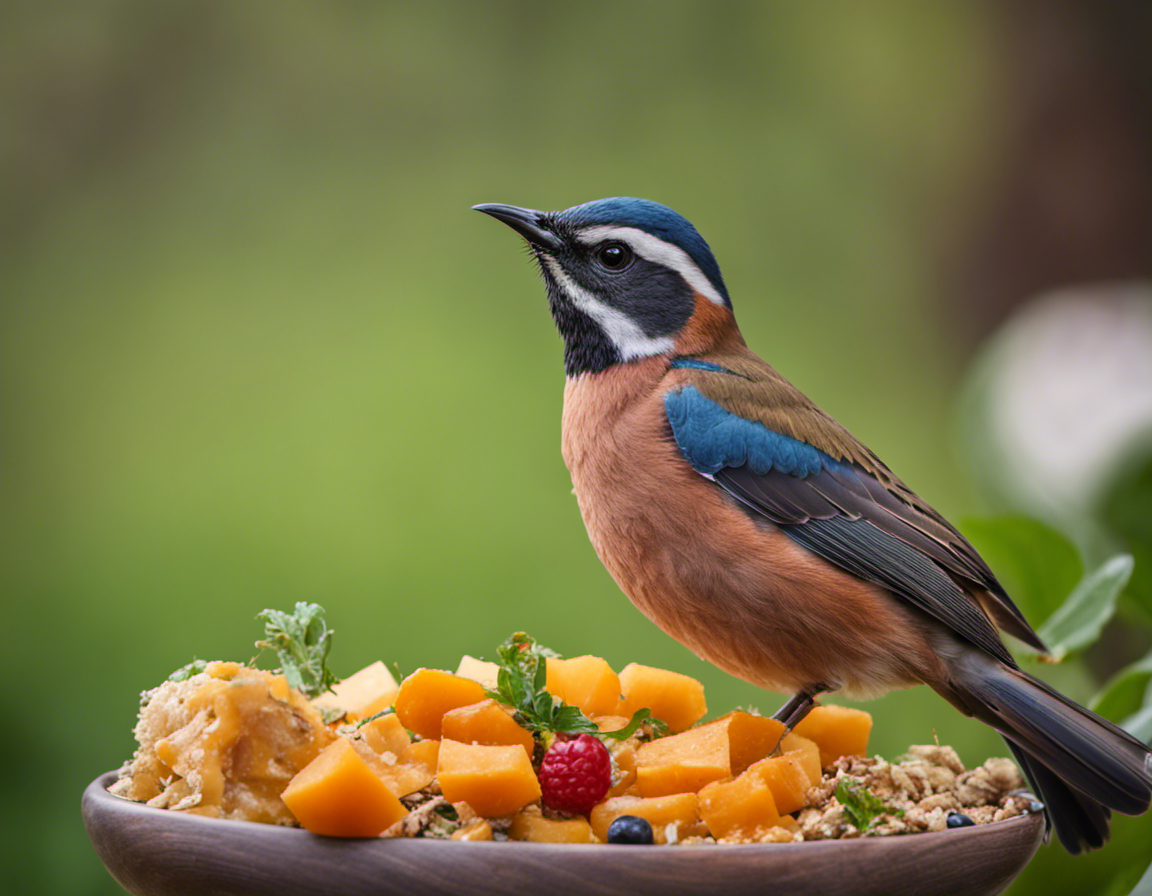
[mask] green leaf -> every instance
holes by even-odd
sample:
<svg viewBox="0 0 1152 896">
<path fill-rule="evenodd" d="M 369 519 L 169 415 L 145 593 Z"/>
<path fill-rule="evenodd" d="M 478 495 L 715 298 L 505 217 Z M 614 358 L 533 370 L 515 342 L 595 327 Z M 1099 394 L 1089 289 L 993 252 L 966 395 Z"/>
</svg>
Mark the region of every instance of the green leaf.
<svg viewBox="0 0 1152 896">
<path fill-rule="evenodd" d="M 641 708 L 635 712 L 629 721 L 624 727 L 611 731 L 601 732 L 602 736 L 618 740 L 625 740 L 632 736 L 642 723 L 650 719 L 656 728 L 663 727 L 666 731 L 667 725 L 660 720 L 653 717 L 649 708 Z"/>
<path fill-rule="evenodd" d="M 961 527 L 962 531 L 987 562 L 1009 595 L 1034 627 L 1047 620 L 1058 608 L 1061 602 L 1083 576 L 1083 566 L 1078 549 L 1063 533 L 1040 521 L 1021 516 L 965 519 Z"/>
<path fill-rule="evenodd" d="M 1120 726 L 1139 740 L 1147 744 L 1152 743 L 1152 706 L 1146 706 L 1122 722 Z"/>
<path fill-rule="evenodd" d="M 1117 672 L 1092 699 L 1088 707 L 1101 715 L 1116 722 L 1140 710 L 1148 697 L 1152 695 L 1148 686 L 1152 680 L 1152 650 L 1147 655 Z"/>
<path fill-rule="evenodd" d="M 1129 555 L 1122 554 L 1113 557 L 1083 579 L 1064 603 L 1039 629 L 1038 634 L 1049 646 L 1054 657 L 1058 660 L 1093 643 L 1115 611 L 1118 596 L 1130 578 L 1133 568 L 1133 558 Z"/>
<path fill-rule="evenodd" d="M 338 680 L 328 669 L 325 662 L 330 649 L 332 632 L 327 629 L 323 607 L 313 603 L 298 602 L 292 614 L 270 609 L 262 610 L 256 617 L 265 621 L 265 640 L 256 642 L 256 647 L 273 649 L 277 654 L 281 670 L 289 684 L 310 697 L 318 696 L 331 688 Z"/>
<path fill-rule="evenodd" d="M 193 676 L 205 671 L 208 662 L 200 659 L 194 659 L 193 661 L 173 672 L 168 678 L 169 681 L 177 682 L 184 681 Z"/>
<path fill-rule="evenodd" d="M 835 793 L 836 798 L 841 804 L 850 823 L 860 831 L 865 831 L 879 817 L 886 814 L 901 816 L 904 814 L 902 810 L 888 806 L 871 792 L 861 783 L 850 777 L 843 777 L 838 784 Z"/>
</svg>

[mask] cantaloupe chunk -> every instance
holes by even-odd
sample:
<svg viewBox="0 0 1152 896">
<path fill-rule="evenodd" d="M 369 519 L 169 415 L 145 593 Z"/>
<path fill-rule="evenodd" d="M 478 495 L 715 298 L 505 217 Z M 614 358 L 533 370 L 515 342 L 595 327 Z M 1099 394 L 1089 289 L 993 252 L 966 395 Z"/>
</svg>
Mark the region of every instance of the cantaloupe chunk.
<svg viewBox="0 0 1152 896">
<path fill-rule="evenodd" d="M 760 776 L 750 771 L 732 780 L 712 782 L 699 792 L 698 813 L 714 837 L 740 836 L 753 838 L 779 824 L 780 816 L 770 788 Z"/>
<path fill-rule="evenodd" d="M 377 661 L 339 682 L 329 691 L 313 699 L 313 705 L 320 709 L 337 710 L 343 711 L 348 722 L 370 717 L 390 707 L 398 692 L 398 686 L 393 677 L 382 661 Z"/>
<path fill-rule="evenodd" d="M 487 698 L 483 687 L 475 681 L 455 675 L 446 671 L 422 668 L 408 676 L 400 686 L 394 702 L 396 713 L 404 727 L 428 739 L 440 739 L 443 715 L 453 709 L 480 702 Z"/>
<path fill-rule="evenodd" d="M 465 654 L 461 659 L 455 674 L 461 677 L 470 679 L 479 683 L 487 689 L 496 689 L 499 667 L 495 662 L 485 661 Z"/>
<path fill-rule="evenodd" d="M 540 797 L 541 790 L 531 763 L 524 749 L 519 746 L 497 746 L 465 744 L 445 738 L 440 745 L 437 777 L 444 797 L 452 802 L 466 801 L 478 815 L 486 817 L 500 817 L 511 813 Z"/>
<path fill-rule="evenodd" d="M 451 835 L 450 839 L 464 841 L 490 841 L 494 838 L 491 826 L 486 819 L 481 818 L 464 824 Z"/>
<path fill-rule="evenodd" d="M 377 772 L 397 796 L 404 796 L 423 789 L 431 784 L 435 778 L 438 765 L 438 752 L 441 741 L 433 740 L 416 741 L 398 755 L 395 763 L 389 764 L 381 763 L 377 768 Z"/>
<path fill-rule="evenodd" d="M 814 786 L 822 781 L 822 770 L 819 747 L 812 741 L 793 733 L 786 734 L 781 743 L 780 750 L 784 755 L 795 754 L 800 761 L 808 777 L 810 786 Z"/>
<path fill-rule="evenodd" d="M 379 717 L 361 726 L 358 730 L 361 739 L 377 754 L 390 753 L 398 758 L 411 744 L 411 738 L 394 712 Z"/>
<path fill-rule="evenodd" d="M 713 726 L 724 727 L 728 733 L 731 771 L 732 776 L 740 774 L 755 762 L 769 755 L 780 743 L 784 730 L 783 724 L 771 718 L 740 710 L 736 710 L 698 727 L 705 728 Z"/>
<path fill-rule="evenodd" d="M 842 756 L 866 755 L 872 723 L 871 714 L 861 710 L 833 705 L 822 705 L 814 708 L 793 728 L 796 734 L 814 741 L 819 748 L 821 765 L 826 768 Z"/>
<path fill-rule="evenodd" d="M 770 788 L 779 815 L 788 815 L 806 805 L 806 794 L 811 785 L 803 761 L 803 755 L 797 751 L 780 756 L 771 757 L 761 760 L 749 767 L 746 776 L 758 777 Z"/>
<path fill-rule="evenodd" d="M 407 815 L 408 811 L 384 781 L 357 752 L 349 740 L 340 737 L 294 777 L 280 797 L 301 824 L 313 833 L 342 837 L 373 837 Z"/>
<path fill-rule="evenodd" d="M 672 830 L 673 840 L 679 840 L 698 832 L 697 794 L 693 793 L 681 793 L 673 795 L 653 798 L 624 796 L 607 799 L 594 807 L 590 815 L 591 826 L 598 841 L 606 842 L 608 829 L 614 819 L 622 815 L 633 815 L 645 818 L 652 824 L 655 843 L 669 843 L 669 825 Z"/>
<path fill-rule="evenodd" d="M 686 732 L 642 744 L 636 752 L 636 789 L 643 797 L 659 797 L 673 794 L 698 791 L 705 784 L 731 776 L 731 767 L 728 729 L 727 725 L 710 725 L 691 729 Z"/>
<path fill-rule="evenodd" d="M 552 843 L 597 843 L 589 822 L 582 818 L 562 820 L 544 818 L 538 806 L 527 806 L 515 815 L 507 834 L 511 840 Z"/>
<path fill-rule="evenodd" d="M 535 745 L 532 734 L 515 722 L 511 715 L 495 700 L 489 699 L 471 705 L 459 707 L 444 714 L 442 725 L 442 737 L 465 743 L 492 745 L 521 745 L 531 759 Z"/>
<path fill-rule="evenodd" d="M 697 680 L 682 674 L 663 669 L 632 663 L 623 669 L 619 676 L 622 698 L 616 713 L 630 719 L 638 709 L 647 707 L 655 717 L 665 722 L 673 735 L 688 729 L 706 714 L 707 709 L 703 685 Z"/>
<path fill-rule="evenodd" d="M 620 700 L 620 679 L 603 658 L 587 655 L 569 659 L 547 658 L 547 670 L 546 687 L 551 694 L 568 704 L 577 706 L 588 716 L 612 715 Z"/>
</svg>

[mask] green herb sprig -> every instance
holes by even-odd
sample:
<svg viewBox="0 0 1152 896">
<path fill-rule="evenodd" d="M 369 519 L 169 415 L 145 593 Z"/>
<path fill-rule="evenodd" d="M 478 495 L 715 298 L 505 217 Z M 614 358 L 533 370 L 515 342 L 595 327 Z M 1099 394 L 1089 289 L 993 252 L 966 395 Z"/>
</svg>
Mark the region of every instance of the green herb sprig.
<svg viewBox="0 0 1152 896">
<path fill-rule="evenodd" d="M 546 660 L 559 655 L 539 644 L 525 633 L 518 631 L 497 648 L 497 688 L 487 691 L 488 696 L 514 709 L 519 723 L 534 733 L 552 732 L 573 734 L 588 733 L 620 740 L 628 739 L 641 724 L 650 718 L 651 712 L 647 707 L 636 711 L 624 727 L 615 731 L 603 732 L 578 707 L 566 704 L 546 690 L 547 671 Z"/>
<path fill-rule="evenodd" d="M 264 620 L 265 626 L 264 640 L 256 641 L 256 647 L 276 651 L 282 673 L 290 685 L 310 697 L 316 697 L 328 690 L 339 681 L 326 666 L 326 659 L 330 649 L 332 633 L 327 627 L 323 608 L 315 603 L 297 602 L 293 613 L 269 609 L 262 610 L 255 618 Z"/>
<path fill-rule="evenodd" d="M 843 777 L 836 787 L 835 796 L 842 806 L 850 823 L 861 831 L 867 830 L 877 818 L 883 815 L 893 815 L 900 816 L 904 814 L 902 810 L 887 805 L 870 791 L 860 782 L 850 777 Z"/>
</svg>

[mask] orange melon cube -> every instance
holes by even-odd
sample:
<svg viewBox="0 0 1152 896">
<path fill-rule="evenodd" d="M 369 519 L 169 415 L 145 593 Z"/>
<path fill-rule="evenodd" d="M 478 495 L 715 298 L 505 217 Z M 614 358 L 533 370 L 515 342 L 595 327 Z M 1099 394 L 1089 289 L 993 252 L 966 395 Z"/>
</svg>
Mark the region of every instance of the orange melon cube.
<svg viewBox="0 0 1152 896">
<path fill-rule="evenodd" d="M 826 768 L 842 756 L 866 755 L 873 717 L 863 710 L 833 705 L 822 705 L 814 708 L 794 728 L 795 733 L 815 742 L 819 748 L 821 765 Z"/>
<path fill-rule="evenodd" d="M 370 717 L 390 707 L 398 692 L 398 687 L 392 675 L 382 661 L 376 661 L 333 686 L 331 690 L 313 699 L 311 703 L 319 709 L 338 710 L 343 711 L 348 722 Z"/>
<path fill-rule="evenodd" d="M 784 755 L 795 754 L 799 760 L 807 775 L 811 787 L 822 782 L 822 768 L 819 748 L 813 741 L 790 732 L 783 738 L 780 748 Z"/>
<path fill-rule="evenodd" d="M 773 719 L 744 711 L 736 710 L 698 727 L 700 728 L 723 727 L 727 731 L 731 769 L 731 775 L 739 775 L 755 762 L 769 755 L 780 744 L 784 729 L 783 724 Z"/>
<path fill-rule="evenodd" d="M 567 659 L 547 658 L 546 688 L 551 694 L 568 704 L 578 706 L 588 717 L 613 714 L 620 700 L 620 679 L 603 658 L 588 655 Z"/>
<path fill-rule="evenodd" d="M 707 710 L 703 685 L 697 680 L 682 674 L 663 669 L 631 663 L 622 670 L 619 677 L 622 696 L 617 713 L 630 719 L 637 710 L 646 707 L 651 710 L 653 716 L 662 720 L 668 725 L 670 733 L 675 734 L 687 730 L 704 716 Z"/>
<path fill-rule="evenodd" d="M 582 818 L 567 820 L 559 820 L 544 818 L 538 806 L 528 806 L 515 815 L 508 831 L 509 839 L 535 842 L 558 843 L 597 843 L 589 822 Z"/>
<path fill-rule="evenodd" d="M 487 698 L 484 688 L 477 682 L 445 671 L 422 668 L 408 676 L 401 685 L 395 699 L 396 713 L 404 727 L 428 739 L 440 739 L 443 716 L 452 709 L 480 702 Z"/>
<path fill-rule="evenodd" d="M 723 725 L 706 725 L 678 734 L 642 744 L 636 752 L 636 789 L 642 797 L 659 797 L 678 793 L 695 792 L 708 783 L 731 776 L 731 769 L 728 727 Z"/>
<path fill-rule="evenodd" d="M 399 754 L 394 764 L 382 764 L 377 768 L 377 772 L 397 796 L 404 796 L 423 789 L 434 781 L 438 764 L 438 753 L 440 742 L 435 740 L 416 741 Z"/>
<path fill-rule="evenodd" d="M 444 738 L 466 743 L 490 745 L 521 745 L 531 759 L 536 744 L 533 735 L 514 721 L 510 713 L 494 700 L 488 699 L 481 702 L 457 708 L 445 713 L 442 722 L 442 733 Z"/>
<path fill-rule="evenodd" d="M 760 776 L 750 772 L 732 780 L 713 782 L 702 789 L 698 795 L 700 816 L 714 837 L 755 837 L 780 823 L 780 816 L 770 788 Z"/>
<path fill-rule="evenodd" d="M 398 758 L 411 744 L 411 738 L 395 713 L 390 713 L 373 720 L 361 726 L 358 730 L 361 739 L 377 754 L 390 753 Z"/>
<path fill-rule="evenodd" d="M 788 815 L 805 806 L 807 802 L 806 795 L 811 784 L 803 763 L 802 753 L 797 752 L 763 759 L 749 767 L 746 776 L 759 777 L 771 790 L 777 811 L 781 815 Z"/>
<path fill-rule="evenodd" d="M 590 815 L 591 826 L 598 841 L 606 842 L 608 829 L 615 818 L 624 815 L 634 815 L 647 819 L 652 825 L 655 843 L 674 842 L 697 832 L 698 824 L 697 797 L 696 793 L 681 793 L 673 795 L 653 798 L 626 796 L 610 798 L 595 806 Z"/>
<path fill-rule="evenodd" d="M 465 655 L 461 659 L 455 674 L 461 677 L 476 681 L 486 688 L 495 690 L 496 686 L 499 667 L 495 662 L 486 661 Z"/>
<path fill-rule="evenodd" d="M 376 836 L 409 813 L 393 792 L 346 738 L 338 738 L 295 776 L 281 795 L 282 800 L 302 826 L 313 833 L 341 837 L 369 837 Z"/>
<path fill-rule="evenodd" d="M 436 774 L 444 797 L 451 802 L 467 802 L 478 815 L 491 818 L 508 815 L 540 797 L 541 790 L 530 760 L 522 746 L 470 745 L 446 739 L 441 743 Z"/>
<path fill-rule="evenodd" d="M 465 824 L 451 834 L 450 839 L 462 841 L 490 841 L 494 838 L 491 826 L 487 820 L 481 818 Z"/>
</svg>

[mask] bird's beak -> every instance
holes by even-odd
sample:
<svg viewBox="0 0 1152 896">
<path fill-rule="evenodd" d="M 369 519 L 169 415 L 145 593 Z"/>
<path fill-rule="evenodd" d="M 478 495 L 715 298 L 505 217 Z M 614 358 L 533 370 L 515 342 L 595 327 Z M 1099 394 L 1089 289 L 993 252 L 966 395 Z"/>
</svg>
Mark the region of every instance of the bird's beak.
<svg viewBox="0 0 1152 896">
<path fill-rule="evenodd" d="M 556 235 L 544 227 L 545 214 L 539 211 L 498 203 L 475 205 L 473 209 L 489 215 L 503 222 L 516 231 L 535 247 L 554 250 L 560 248 L 560 242 Z"/>
</svg>

